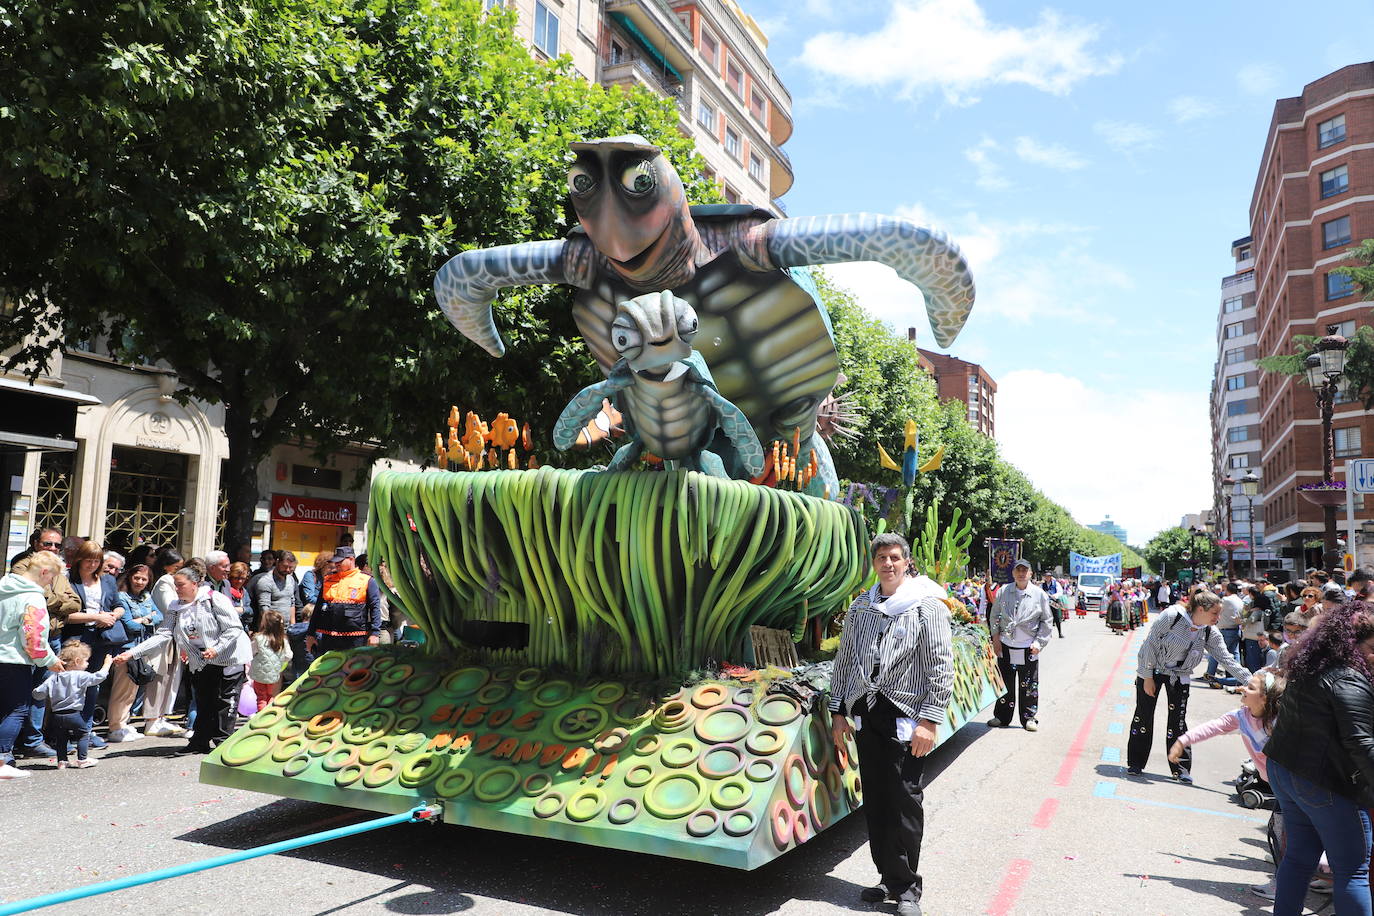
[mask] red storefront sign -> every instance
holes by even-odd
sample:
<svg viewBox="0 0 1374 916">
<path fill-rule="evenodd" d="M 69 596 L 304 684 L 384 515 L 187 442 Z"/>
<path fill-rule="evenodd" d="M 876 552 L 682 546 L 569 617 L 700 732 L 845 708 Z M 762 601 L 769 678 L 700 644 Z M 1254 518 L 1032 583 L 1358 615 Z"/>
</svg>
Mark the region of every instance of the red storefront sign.
<svg viewBox="0 0 1374 916">
<path fill-rule="evenodd" d="M 271 516 L 274 521 L 281 521 L 353 527 L 357 524 L 357 503 L 280 494 L 274 494 L 271 503 Z"/>
</svg>

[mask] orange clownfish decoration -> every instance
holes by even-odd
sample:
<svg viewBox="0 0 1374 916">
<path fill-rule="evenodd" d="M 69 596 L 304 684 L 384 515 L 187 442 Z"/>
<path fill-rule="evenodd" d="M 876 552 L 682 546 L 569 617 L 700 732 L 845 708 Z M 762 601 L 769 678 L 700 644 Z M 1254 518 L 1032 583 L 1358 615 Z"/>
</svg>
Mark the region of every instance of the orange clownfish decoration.
<svg viewBox="0 0 1374 916">
<path fill-rule="evenodd" d="M 514 447 L 519 441 L 520 433 L 517 423 L 504 412 L 497 415 L 492 422 L 488 436 L 489 442 L 498 448 L 507 449 Z"/>
</svg>

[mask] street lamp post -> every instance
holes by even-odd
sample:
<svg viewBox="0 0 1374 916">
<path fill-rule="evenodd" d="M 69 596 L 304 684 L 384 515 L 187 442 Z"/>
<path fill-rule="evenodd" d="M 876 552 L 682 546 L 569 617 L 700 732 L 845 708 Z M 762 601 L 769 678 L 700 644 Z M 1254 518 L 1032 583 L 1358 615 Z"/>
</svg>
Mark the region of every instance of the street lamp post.
<svg viewBox="0 0 1374 916">
<path fill-rule="evenodd" d="M 1237 481 L 1229 475 L 1222 480 L 1225 510 L 1225 523 L 1227 547 L 1227 573 L 1228 579 L 1235 580 L 1234 556 L 1234 535 L 1232 515 L 1232 498 Z"/>
<path fill-rule="evenodd" d="M 1258 493 L 1259 479 L 1252 469 L 1249 469 L 1240 481 L 1243 493 L 1247 499 L 1249 522 L 1249 537 L 1250 575 L 1251 581 L 1257 581 L 1257 565 L 1255 553 L 1254 514 L 1253 508 L 1254 498 Z"/>
<path fill-rule="evenodd" d="M 1199 532 L 1197 526 L 1190 526 L 1188 530 L 1189 536 L 1187 551 L 1187 558 L 1193 574 L 1193 582 L 1197 584 L 1198 578 L 1198 570 L 1196 544 L 1196 539 Z"/>
<path fill-rule="evenodd" d="M 1214 518 L 1209 518 L 1204 521 L 1204 534 L 1206 541 L 1206 567 L 1209 579 L 1211 578 L 1214 572 L 1216 522 Z"/>
<path fill-rule="evenodd" d="M 1323 484 L 1334 480 L 1334 454 L 1332 424 L 1335 396 L 1340 384 L 1344 369 L 1346 352 L 1350 341 L 1338 333 L 1340 326 L 1332 324 L 1327 327 L 1328 334 L 1316 343 L 1314 352 L 1305 359 L 1305 369 L 1307 378 L 1316 398 L 1321 420 L 1323 467 Z M 1333 570 L 1339 561 L 1336 543 L 1336 505 L 1323 505 L 1323 568 Z"/>
</svg>

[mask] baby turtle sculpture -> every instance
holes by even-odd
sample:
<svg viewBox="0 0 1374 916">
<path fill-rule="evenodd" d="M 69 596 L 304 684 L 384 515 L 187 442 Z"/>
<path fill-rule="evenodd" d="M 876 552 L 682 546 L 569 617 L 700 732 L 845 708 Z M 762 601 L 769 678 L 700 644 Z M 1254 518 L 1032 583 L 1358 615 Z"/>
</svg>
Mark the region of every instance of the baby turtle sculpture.
<svg viewBox="0 0 1374 916">
<path fill-rule="evenodd" d="M 699 353 L 690 346 L 700 327 L 692 305 L 665 290 L 618 303 L 609 341 L 620 357 L 605 381 L 584 388 L 562 412 L 554 430 L 554 445 L 564 451 L 572 447 L 585 426 L 601 410 L 603 398 L 610 398 L 623 417 L 629 441 L 618 450 L 606 470 L 627 470 L 647 449 L 674 468 L 696 470 L 720 477 L 728 477 L 722 458 L 708 449 L 718 429 L 724 432 L 746 470 L 756 476 L 764 469 L 764 451 L 745 414 L 716 391 Z"/>
<path fill-rule="evenodd" d="M 467 250 L 447 261 L 435 279 L 436 298 L 453 325 L 495 357 L 505 351 L 492 317 L 491 305 L 499 290 L 509 287 L 563 282 L 577 287 L 573 318 L 604 373 L 611 374 L 620 359 L 611 334 L 619 303 L 646 293 L 667 290 L 693 307 L 699 317 L 699 351 L 719 394 L 745 414 L 760 442 L 793 441 L 794 431 L 801 430 L 800 455 L 816 450 L 819 470 L 808 491 L 839 493 L 828 447 L 815 430 L 818 407 L 836 384 L 838 361 L 828 316 L 817 299 L 806 266 L 877 260 L 922 290 L 936 342 L 948 347 L 966 322 L 974 297 L 974 283 L 959 249 L 942 234 L 894 217 L 860 214 L 784 219 L 750 206 L 688 206 L 680 176 L 659 149 L 641 137 L 632 135 L 570 144 L 576 158 L 569 172 L 569 192 L 581 226 L 564 239 Z M 713 448 L 733 478 L 751 476 L 732 443 L 718 436 Z"/>
</svg>

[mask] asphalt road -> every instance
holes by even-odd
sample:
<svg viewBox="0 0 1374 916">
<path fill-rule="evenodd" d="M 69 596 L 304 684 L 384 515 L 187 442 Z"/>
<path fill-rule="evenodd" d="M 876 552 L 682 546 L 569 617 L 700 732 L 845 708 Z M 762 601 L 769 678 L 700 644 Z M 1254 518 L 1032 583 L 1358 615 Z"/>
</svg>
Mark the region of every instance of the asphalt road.
<svg viewBox="0 0 1374 916">
<path fill-rule="evenodd" d="M 969 725 L 933 755 L 928 771 L 924 909 L 927 914 L 1172 914 L 1261 914 L 1268 907 L 1246 889 L 1270 875 L 1263 832 L 1267 812 L 1246 811 L 1233 800 L 1230 786 L 1246 753 L 1237 735 L 1225 736 L 1197 748 L 1192 787 L 1171 782 L 1160 750 L 1142 779 L 1122 779 L 1135 650 L 1143 630 L 1129 638 L 1109 634 L 1095 617 L 1068 622 L 1042 655 L 1040 732 Z M 405 825 L 42 911 L 55 916 L 120 912 L 296 916 L 477 913 L 706 914 L 893 912 L 858 902 L 858 891 L 875 880 L 861 817 L 853 815 L 761 870 L 746 872 L 606 849 L 447 825 Z M 168 756 L 180 742 L 148 739 L 99 752 L 101 766 L 81 771 L 34 766 L 34 778 L 0 784 L 0 899 L 12 900 L 209 857 L 366 819 L 370 814 L 197 783 L 198 758 Z M 1234 706 L 1236 697 L 1204 688 L 1194 689 L 1189 721 L 1201 722 Z"/>
</svg>

